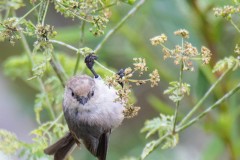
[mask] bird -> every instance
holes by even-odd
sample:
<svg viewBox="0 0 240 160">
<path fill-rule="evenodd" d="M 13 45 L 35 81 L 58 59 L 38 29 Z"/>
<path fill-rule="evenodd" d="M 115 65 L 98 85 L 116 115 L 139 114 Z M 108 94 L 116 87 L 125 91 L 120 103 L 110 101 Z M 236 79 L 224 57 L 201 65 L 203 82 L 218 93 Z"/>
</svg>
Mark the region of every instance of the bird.
<svg viewBox="0 0 240 160">
<path fill-rule="evenodd" d="M 108 145 L 109 137 L 113 129 L 117 128 L 122 122 L 124 118 L 123 109 L 124 111 L 124 106 L 120 102 L 116 101 L 117 95 L 116 91 L 113 87 L 109 87 L 100 76 L 96 76 L 92 78 L 86 75 L 76 75 L 71 78 L 66 84 L 63 99 L 63 113 L 69 129 L 69 131 L 66 135 L 56 142 L 44 150 L 44 153 L 48 155 L 54 155 L 54 160 L 62 160 L 66 159 L 69 155 L 75 148 L 81 144 L 83 144 L 91 154 L 95 156 L 99 160 L 106 160 Z"/>
</svg>

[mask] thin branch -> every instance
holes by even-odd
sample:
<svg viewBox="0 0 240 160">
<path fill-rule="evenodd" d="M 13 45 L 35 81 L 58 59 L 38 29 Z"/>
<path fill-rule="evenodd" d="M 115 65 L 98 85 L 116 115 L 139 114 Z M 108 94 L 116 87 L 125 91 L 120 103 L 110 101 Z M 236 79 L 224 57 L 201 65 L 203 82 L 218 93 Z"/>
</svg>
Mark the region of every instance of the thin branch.
<svg viewBox="0 0 240 160">
<path fill-rule="evenodd" d="M 44 13 L 42 19 L 42 26 L 44 26 L 46 15 L 48 10 L 49 2 L 50 4 L 49 0 L 48 0 L 44 3 L 47 3 L 45 4 Z"/>
<path fill-rule="evenodd" d="M 76 75 L 78 69 L 81 56 L 81 54 L 79 52 L 77 55 L 77 59 L 75 65 L 73 75 Z"/>
<path fill-rule="evenodd" d="M 86 25 L 85 21 L 82 21 L 81 25 L 81 29 L 80 36 L 81 37 L 80 40 L 80 46 L 82 46 L 84 39 L 84 33 L 85 23 Z M 78 69 L 81 56 L 81 54 L 77 52 L 77 58 L 74 69 L 73 75 L 76 75 Z"/>
<path fill-rule="evenodd" d="M 44 1 L 42 1 L 36 5 L 24 15 L 14 24 L 16 26 L 18 24 L 24 19 L 33 11 Z"/>
<path fill-rule="evenodd" d="M 105 6 L 94 11 L 97 12 L 98 12 L 111 7 L 117 4 L 118 1 L 117 0 L 111 4 Z"/>
<path fill-rule="evenodd" d="M 89 20 L 86 19 L 78 15 L 70 10 L 60 3 L 56 1 L 55 2 L 66 10 L 69 10 L 67 11 L 72 13 L 71 14 L 75 16 L 81 20 L 83 20 L 89 23 L 93 23 L 93 21 Z"/>
<path fill-rule="evenodd" d="M 238 32 L 240 33 L 240 29 L 238 27 L 234 22 L 232 19 L 230 21 L 231 23 Z"/>
<path fill-rule="evenodd" d="M 74 51 L 79 52 L 79 50 L 75 47 L 69 44 L 65 43 L 61 41 L 55 40 L 49 40 L 49 42 L 58 44 L 66 47 Z"/>
<path fill-rule="evenodd" d="M 62 111 L 60 115 L 58 115 L 58 116 L 51 124 L 45 131 L 43 134 L 44 136 L 47 132 L 48 131 L 61 119 L 63 115 L 63 113 Z"/>
<path fill-rule="evenodd" d="M 123 19 L 121 19 L 121 21 L 112 29 L 107 33 L 103 39 L 97 46 L 94 51 L 94 53 L 97 53 L 102 47 L 109 38 L 124 24 L 126 20 L 128 20 L 140 7 L 144 4 L 145 0 L 140 0 L 136 5 L 136 6 L 131 9 Z"/>
<path fill-rule="evenodd" d="M 221 98 L 208 108 L 205 110 L 200 114 L 184 125 L 180 126 L 182 125 L 178 125 L 181 127 L 177 128 L 176 132 L 177 131 L 178 132 L 183 130 L 187 128 L 196 122 L 208 113 L 215 108 L 224 101 L 229 98 L 240 89 L 240 82 L 238 85 L 227 93 Z"/>
<path fill-rule="evenodd" d="M 7 19 L 10 13 L 10 8 L 7 8 L 6 11 L 4 18 L 4 20 Z"/>
<path fill-rule="evenodd" d="M 117 74 L 115 72 L 109 69 L 96 60 L 95 59 L 95 63 L 104 69 L 114 74 Z"/>
<path fill-rule="evenodd" d="M 158 146 L 159 148 L 159 146 L 162 142 L 162 141 L 166 140 L 164 139 L 171 135 L 173 134 L 170 132 L 169 132 L 167 133 L 160 138 L 161 139 L 156 140 L 156 142 L 154 143 L 156 143 L 153 148 L 149 153 L 148 151 L 148 155 L 154 151 Z M 146 159 L 145 158 L 145 157 L 141 157 L 140 160 Z"/>
<path fill-rule="evenodd" d="M 49 42 L 55 43 L 66 47 L 72 50 L 80 53 L 82 54 L 84 53 L 79 51 L 81 50 L 79 50 L 75 47 L 73 47 L 73 46 L 60 41 L 54 40 L 49 40 Z M 109 69 L 103 65 L 99 62 L 95 60 L 95 63 L 104 69 L 114 74 L 117 74 L 115 72 Z"/>
<path fill-rule="evenodd" d="M 240 82 L 238 85 L 226 94 L 220 99 L 207 109 L 204 111 L 199 115 L 190 121 L 186 124 L 182 126 L 180 125 L 177 126 L 175 132 L 175 133 L 179 133 L 195 123 L 204 116 L 224 101 L 229 98 L 235 93 L 239 90 L 240 90 Z M 172 132 L 168 132 L 159 139 L 158 139 L 156 143 L 158 144 L 156 145 L 155 145 L 153 150 L 150 152 L 149 153 L 149 154 L 157 148 L 161 143 L 166 138 L 171 135 L 173 135 L 173 133 Z M 143 159 L 142 157 L 141 160 Z"/>
<path fill-rule="evenodd" d="M 44 84 L 41 78 L 37 77 L 37 80 L 40 85 L 41 90 L 46 96 L 47 108 L 49 114 L 51 118 L 51 119 L 55 119 L 55 115 L 49 99 L 45 89 Z M 34 66 L 34 62 L 32 58 L 31 51 L 29 46 L 23 33 L 20 32 L 21 39 L 24 49 L 25 49 L 30 61 L 31 65 Z"/>
<path fill-rule="evenodd" d="M 50 61 L 50 63 L 52 67 L 60 81 L 64 89 L 65 85 L 66 77 L 62 68 L 57 62 L 56 64 L 56 61 L 52 58 Z"/>
<path fill-rule="evenodd" d="M 180 100 L 179 99 L 176 103 L 176 107 L 174 115 L 173 126 L 173 131 L 172 129 L 173 134 L 175 133 L 175 129 L 177 121 L 178 112 L 180 104 Z M 181 59 L 181 63 L 180 61 L 181 65 L 179 75 L 179 87 L 181 93 L 182 84 L 183 74 L 183 69 L 184 65 L 183 63 L 183 59 Z M 184 39 L 182 37 L 182 48 L 185 48 L 183 47 L 184 43 Z M 182 51 L 182 54 L 184 54 L 184 51 Z"/>
<path fill-rule="evenodd" d="M 209 89 L 205 94 L 192 109 L 182 120 L 180 123 L 180 125 L 183 125 L 190 117 L 191 119 L 191 117 L 195 112 L 202 104 L 213 90 L 217 85 L 225 76 L 230 70 L 231 69 L 229 69 L 225 71 L 217 80 Z"/>
</svg>

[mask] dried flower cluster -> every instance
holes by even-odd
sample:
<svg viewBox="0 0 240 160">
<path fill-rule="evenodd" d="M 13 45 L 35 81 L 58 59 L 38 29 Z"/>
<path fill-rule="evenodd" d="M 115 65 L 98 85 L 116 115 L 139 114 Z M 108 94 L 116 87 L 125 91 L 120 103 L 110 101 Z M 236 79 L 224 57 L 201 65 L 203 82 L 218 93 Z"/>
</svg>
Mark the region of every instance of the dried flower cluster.
<svg viewBox="0 0 240 160">
<path fill-rule="evenodd" d="M 151 43 L 151 44 L 155 46 L 163 43 L 167 41 L 167 36 L 164 34 L 160 34 L 162 35 L 156 36 L 150 39 Z"/>
<path fill-rule="evenodd" d="M 57 32 L 55 30 L 54 32 L 54 27 L 49 25 L 41 26 L 43 25 L 39 24 L 36 26 L 35 34 L 37 35 L 38 41 L 46 41 L 50 38 L 52 38 L 56 36 Z"/>
<path fill-rule="evenodd" d="M 69 17 L 73 19 L 77 18 L 77 19 L 85 21 L 91 23 L 93 27 L 89 30 L 96 36 L 101 35 L 105 32 L 103 31 L 106 27 L 106 24 L 108 21 L 109 16 L 110 18 L 111 13 L 109 9 L 105 9 L 105 6 L 109 5 L 111 1 L 104 2 L 100 0 L 87 0 L 83 1 L 69 0 L 57 0 L 59 1 L 54 1 L 55 7 L 56 10 L 66 17 Z"/>
<path fill-rule="evenodd" d="M 156 69 L 151 73 L 149 75 L 150 77 L 151 87 L 157 86 L 159 81 L 160 81 L 160 77 L 158 71 Z"/>
<path fill-rule="evenodd" d="M 204 46 L 202 46 L 201 49 L 201 53 L 203 64 L 208 64 L 210 61 L 212 54 L 210 50 Z"/>
<path fill-rule="evenodd" d="M 9 18 L 0 23 L 0 27 L 4 28 L 3 29 L 0 33 L 0 40 L 5 41 L 3 40 L 8 39 L 11 44 L 13 45 L 15 44 L 15 40 L 19 39 L 21 37 L 16 33 L 20 30 L 16 27 L 15 23 L 16 25 L 17 19 L 15 18 Z"/>
<path fill-rule="evenodd" d="M 109 21 L 107 17 L 105 16 L 101 16 L 97 15 L 99 16 L 93 16 L 93 23 L 92 21 L 93 26 L 94 27 L 90 28 L 90 32 L 92 32 L 95 36 L 99 36 L 105 33 L 104 32 L 103 30 L 107 27 L 106 26 L 105 24 Z"/>
<path fill-rule="evenodd" d="M 148 70 L 148 68 L 146 64 L 146 60 L 142 58 L 134 58 L 134 64 L 133 62 L 134 70 L 130 67 L 126 68 L 125 70 L 121 69 L 118 73 L 110 77 L 107 77 L 107 84 L 116 88 L 118 97 L 117 97 L 116 101 L 118 101 L 124 104 L 125 109 L 124 114 L 126 118 L 130 118 L 135 116 L 138 112 L 140 108 L 141 107 L 135 107 L 132 102 L 131 97 L 130 95 L 132 90 L 131 91 L 132 86 L 131 83 L 135 83 L 137 85 L 145 84 L 145 83 L 149 82 L 151 83 L 151 87 L 157 86 L 159 81 L 160 81 L 160 77 L 157 70 L 156 69 L 151 73 L 149 75 L 150 79 L 143 79 L 139 80 L 133 79 L 134 73 L 139 73 L 138 76 L 143 76 L 144 72 Z M 121 85 L 122 87 L 119 86 Z"/>
<path fill-rule="evenodd" d="M 175 30 L 174 34 L 182 37 L 183 38 L 187 38 L 185 39 L 189 38 L 189 32 L 185 29 L 180 29 L 176 31 Z"/>
<path fill-rule="evenodd" d="M 148 70 L 148 67 L 146 67 L 146 63 L 145 59 L 141 58 L 135 58 L 133 59 L 135 63 L 133 63 L 134 67 L 134 71 L 139 71 L 139 76 L 143 75 L 143 71 L 144 72 Z M 131 69 L 128 69 L 128 73 L 130 70 Z"/>
<path fill-rule="evenodd" d="M 131 105 L 132 106 L 128 106 L 123 112 L 125 118 L 130 118 L 135 117 L 138 113 L 140 109 L 140 107 Z"/>
<path fill-rule="evenodd" d="M 170 49 L 168 48 L 163 44 L 162 43 L 158 43 L 158 44 L 162 46 L 162 49 L 164 56 L 163 55 L 164 60 L 168 58 L 170 58 L 174 59 L 174 63 L 177 65 L 183 63 L 183 70 L 188 70 L 193 71 L 194 69 L 192 61 L 194 59 L 201 59 L 203 63 L 204 64 L 208 64 L 211 58 L 212 53 L 211 53 L 209 49 L 203 46 L 201 49 L 201 53 L 199 53 L 197 48 L 195 47 L 190 43 L 186 41 L 182 41 L 184 42 L 180 45 L 176 45 L 174 49 Z M 174 32 L 175 35 L 180 36 L 185 39 L 188 38 L 189 38 L 189 33 L 188 31 L 184 29 L 181 29 Z M 152 39 L 149 40 L 151 41 L 153 45 L 157 45 L 157 43 L 155 43 L 152 42 Z"/>
<path fill-rule="evenodd" d="M 224 8 L 216 8 L 212 9 L 214 10 L 214 15 L 216 16 L 220 16 L 228 20 L 231 20 L 232 18 L 232 14 L 239 13 L 240 11 L 240 6 L 237 6 L 237 7 L 227 5 L 227 6 L 222 7 Z"/>
</svg>

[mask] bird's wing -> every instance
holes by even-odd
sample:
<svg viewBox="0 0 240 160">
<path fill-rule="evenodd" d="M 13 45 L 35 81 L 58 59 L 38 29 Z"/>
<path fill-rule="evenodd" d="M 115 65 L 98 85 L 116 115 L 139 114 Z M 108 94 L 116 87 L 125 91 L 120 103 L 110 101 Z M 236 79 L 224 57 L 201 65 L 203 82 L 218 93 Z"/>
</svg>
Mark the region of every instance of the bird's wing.
<svg viewBox="0 0 240 160">
<path fill-rule="evenodd" d="M 98 160 L 106 160 L 106 157 L 108 148 L 108 144 L 110 132 L 111 131 L 104 133 L 100 136 L 99 141 L 98 147 L 97 150 L 97 154 Z"/>
</svg>

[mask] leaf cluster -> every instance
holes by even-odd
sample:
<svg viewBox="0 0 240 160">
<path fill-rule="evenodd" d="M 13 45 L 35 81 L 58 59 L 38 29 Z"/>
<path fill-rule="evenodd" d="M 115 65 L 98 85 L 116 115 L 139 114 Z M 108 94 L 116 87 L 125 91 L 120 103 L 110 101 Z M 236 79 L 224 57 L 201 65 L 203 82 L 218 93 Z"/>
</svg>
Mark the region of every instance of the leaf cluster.
<svg viewBox="0 0 240 160">
<path fill-rule="evenodd" d="M 143 159 L 153 151 L 161 144 L 161 148 L 164 149 L 171 148 L 177 145 L 178 141 L 178 134 L 171 134 L 174 121 L 174 117 L 161 114 L 160 115 L 160 116 L 155 118 L 151 120 L 147 120 L 144 125 L 144 126 L 141 131 L 142 133 L 146 132 L 146 138 L 150 138 L 148 137 L 155 135 L 153 134 L 157 134 L 158 139 L 153 140 L 146 144 L 146 145 L 141 155 L 141 159 Z M 163 138 L 164 136 L 164 140 Z"/>
</svg>

